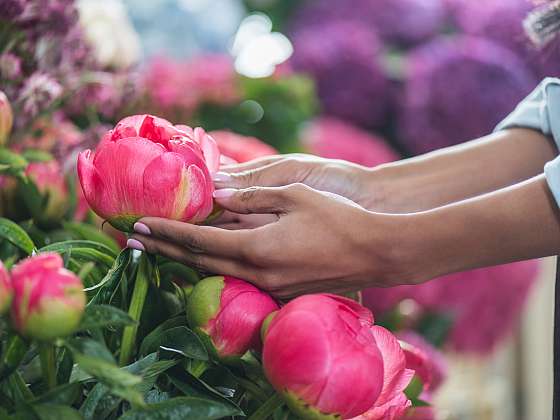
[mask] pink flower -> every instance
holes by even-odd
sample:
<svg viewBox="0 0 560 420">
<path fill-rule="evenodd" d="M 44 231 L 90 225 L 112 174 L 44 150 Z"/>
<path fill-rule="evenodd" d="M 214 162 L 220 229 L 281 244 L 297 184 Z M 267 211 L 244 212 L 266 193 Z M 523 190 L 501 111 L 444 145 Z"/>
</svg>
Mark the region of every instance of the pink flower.
<svg viewBox="0 0 560 420">
<path fill-rule="evenodd" d="M 119 230 L 130 231 L 134 222 L 144 216 L 154 216 L 194 223 L 203 221 L 212 211 L 212 195 L 214 189 L 210 174 L 218 169 L 220 156 L 214 140 L 201 128 L 193 129 L 184 125 L 175 126 L 166 120 L 149 115 L 135 115 L 121 120 L 114 129 L 108 132 L 94 152 L 87 150 L 79 154 L 78 162 L 78 175 L 86 198 L 92 209 Z"/>
<path fill-rule="evenodd" d="M 273 147 L 254 137 L 245 136 L 225 130 L 218 130 L 210 133 L 215 140 L 222 155 L 232 159 L 238 163 L 246 162 L 260 157 L 277 154 L 278 153 Z"/>
<path fill-rule="evenodd" d="M 397 340 L 390 332 L 381 327 L 373 325 L 373 315 L 358 303 L 336 295 L 318 294 L 299 297 L 290 302 L 277 313 L 266 327 L 263 354 L 263 366 L 267 377 L 275 389 L 282 394 L 291 410 L 302 418 L 322 418 L 321 416 L 339 416 L 344 419 L 357 417 L 361 419 L 385 419 L 404 411 L 410 403 L 403 392 L 414 373 L 406 368 L 406 360 Z"/>
<path fill-rule="evenodd" d="M 9 101 L 7 97 L 4 92 L 0 91 L 0 147 L 4 146 L 7 144 L 12 127 L 13 123 L 13 115 L 11 106 Z"/>
<path fill-rule="evenodd" d="M 342 159 L 366 166 L 372 167 L 381 164 L 393 161 L 399 158 L 398 154 L 381 138 L 343 121 L 332 117 L 323 117 L 313 120 L 303 133 L 303 145 L 312 153 L 326 158 L 337 159 Z"/>
<path fill-rule="evenodd" d="M 5 313 L 9 307 L 11 303 L 13 295 L 13 290 L 11 281 L 8 273 L 1 260 L 0 262 L 0 315 Z"/>
<path fill-rule="evenodd" d="M 79 325 L 85 307 L 86 299 L 81 280 L 73 273 L 63 268 L 63 261 L 59 254 L 52 253 L 44 253 L 37 256 L 27 258 L 12 269 L 12 280 L 14 291 L 14 298 L 12 306 L 12 318 L 15 328 L 24 336 L 41 340 L 52 340 L 56 338 L 66 336 L 74 332 Z"/>
<path fill-rule="evenodd" d="M 506 337 L 511 334 L 516 325 L 525 302 L 538 273 L 538 261 L 527 261 L 448 275 L 421 285 L 389 288 L 370 288 L 363 291 L 364 305 L 378 314 L 393 309 L 401 300 L 412 299 L 426 310 L 446 314 L 452 317 L 453 324 L 447 340 L 456 351 L 479 354 L 488 354 Z"/>
<path fill-rule="evenodd" d="M 260 330 L 262 322 L 269 314 L 278 309 L 278 306 L 270 296 L 249 283 L 233 277 L 225 276 L 217 276 L 204 279 L 197 283 L 188 298 L 187 313 L 187 318 L 191 327 L 203 340 L 211 353 L 221 359 L 234 358 L 240 357 L 250 349 L 260 349 Z"/>
<path fill-rule="evenodd" d="M 60 166 L 57 161 L 52 160 L 47 162 L 31 162 L 27 167 L 25 172 L 28 177 L 34 182 L 43 198 L 45 203 L 40 215 L 37 216 L 40 221 L 44 223 L 54 223 L 59 221 L 64 215 L 68 207 L 68 187 Z"/>
</svg>

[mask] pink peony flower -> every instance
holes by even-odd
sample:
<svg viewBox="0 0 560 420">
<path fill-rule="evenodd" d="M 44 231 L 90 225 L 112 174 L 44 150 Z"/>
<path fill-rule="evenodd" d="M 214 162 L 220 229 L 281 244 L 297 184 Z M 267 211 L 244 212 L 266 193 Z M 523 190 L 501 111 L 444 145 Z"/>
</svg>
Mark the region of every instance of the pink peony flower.
<svg viewBox="0 0 560 420">
<path fill-rule="evenodd" d="M 69 194 L 68 187 L 61 168 L 57 161 L 52 160 L 47 162 L 31 162 L 27 167 L 25 173 L 35 184 L 39 192 L 43 198 L 44 206 L 38 218 L 41 222 L 48 223 L 59 221 L 64 215 L 68 207 L 68 198 Z"/>
<path fill-rule="evenodd" d="M 78 162 L 78 175 L 86 198 L 92 209 L 101 217 L 107 220 L 119 230 L 130 231 L 135 221 L 144 216 L 157 216 L 194 223 L 203 221 L 212 211 L 212 194 L 214 189 L 210 174 L 218 169 L 220 156 L 215 141 L 200 128 L 193 129 L 183 125 L 174 126 L 166 120 L 149 115 L 136 115 L 121 120 L 114 129 L 107 133 L 94 152 L 87 150 L 79 154 Z"/>
<path fill-rule="evenodd" d="M 12 280 L 14 291 L 14 298 L 12 306 L 12 321 L 19 333 L 27 337 L 43 340 L 51 340 L 68 335 L 74 332 L 79 325 L 85 307 L 86 299 L 81 280 L 73 273 L 63 268 L 63 261 L 59 254 L 52 253 L 44 253 L 24 260 L 12 269 Z"/>
<path fill-rule="evenodd" d="M 4 92 L 0 91 L 0 147 L 4 146 L 7 144 L 12 127 L 13 123 L 13 114 L 11 106 L 9 101 L 7 97 Z"/>
<path fill-rule="evenodd" d="M 206 278 L 197 283 L 188 298 L 187 311 L 187 318 L 191 327 L 203 340 L 212 354 L 223 360 L 240 357 L 250 349 L 260 349 L 260 328 L 264 320 L 269 314 L 278 309 L 278 305 L 269 295 L 247 282 L 233 277 L 225 276 L 215 276 Z"/>
<path fill-rule="evenodd" d="M 402 286 L 391 288 L 370 288 L 363 291 L 364 305 L 378 314 L 390 310 L 403 300 L 412 299 L 426 310 L 444 313 L 452 316 L 454 322 L 448 338 L 450 345 L 457 351 L 479 354 L 488 354 L 506 337 L 512 333 L 532 286 L 537 278 L 538 268 L 538 261 L 526 261 L 516 263 L 448 275 L 418 286 Z"/>
<path fill-rule="evenodd" d="M 399 156 L 383 139 L 341 120 L 331 117 L 323 117 L 314 119 L 304 131 L 302 137 L 302 144 L 312 153 L 325 158 L 340 159 L 371 167 L 381 164 L 397 160 Z"/>
<path fill-rule="evenodd" d="M 357 417 L 361 419 L 385 419 L 403 412 L 410 403 L 403 392 L 414 373 L 406 368 L 406 360 L 397 340 L 390 332 L 373 324 L 373 314 L 355 301 L 334 295 L 318 294 L 304 296 L 294 299 L 277 312 L 265 328 L 264 336 L 263 366 L 267 377 L 275 389 L 282 394 L 291 410 L 303 418 L 321 418 L 334 415 L 344 419 Z"/>
<path fill-rule="evenodd" d="M 11 303 L 13 296 L 13 290 L 11 281 L 8 273 L 1 260 L 0 262 L 0 315 L 5 313 L 8 309 Z"/>
<path fill-rule="evenodd" d="M 245 136 L 225 130 L 218 130 L 209 133 L 215 140 L 222 155 L 227 157 L 238 163 L 241 163 L 265 156 L 277 154 L 278 152 L 271 146 L 254 137 Z"/>
</svg>

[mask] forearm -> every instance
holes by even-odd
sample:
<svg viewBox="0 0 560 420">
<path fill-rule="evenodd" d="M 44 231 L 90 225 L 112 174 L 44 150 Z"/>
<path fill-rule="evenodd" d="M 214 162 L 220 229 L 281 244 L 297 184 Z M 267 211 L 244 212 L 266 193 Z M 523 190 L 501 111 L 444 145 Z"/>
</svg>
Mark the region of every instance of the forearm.
<svg viewBox="0 0 560 420">
<path fill-rule="evenodd" d="M 541 173 L 545 163 L 554 158 L 557 152 L 552 140 L 537 131 L 526 129 L 512 129 L 493 134 L 464 144 L 440 150 L 421 156 L 385 165 L 372 169 L 368 174 L 371 187 L 367 193 L 370 197 L 368 208 L 373 211 L 401 213 L 427 210 L 475 196 L 511 185 Z"/>
<path fill-rule="evenodd" d="M 539 175 L 527 181 L 484 195 L 421 213 L 393 217 L 402 221 L 405 228 L 401 229 L 400 252 L 401 262 L 407 269 L 403 276 L 408 277 L 408 281 L 421 282 L 444 274 L 482 267 L 557 254 L 560 250 L 560 213 L 543 175 Z"/>
</svg>

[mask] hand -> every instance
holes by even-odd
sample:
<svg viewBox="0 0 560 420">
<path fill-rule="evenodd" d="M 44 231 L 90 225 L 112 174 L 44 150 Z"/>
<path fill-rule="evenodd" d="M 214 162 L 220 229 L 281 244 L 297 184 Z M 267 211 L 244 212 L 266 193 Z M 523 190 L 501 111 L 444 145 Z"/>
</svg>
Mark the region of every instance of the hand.
<svg viewBox="0 0 560 420">
<path fill-rule="evenodd" d="M 242 190 L 225 189 L 216 191 L 215 196 L 217 203 L 229 211 L 244 214 L 272 214 L 277 220 L 259 228 L 232 231 L 209 226 L 198 226 L 159 218 L 145 217 L 135 224 L 135 232 L 127 246 L 163 255 L 203 271 L 235 276 L 248 280 L 279 298 L 286 298 L 302 294 L 325 291 L 346 292 L 358 290 L 371 285 L 386 286 L 405 279 L 401 270 L 406 266 L 405 261 L 394 261 L 395 256 L 400 255 L 399 236 L 403 229 L 395 229 L 393 218 L 400 216 L 378 215 L 370 212 L 349 200 L 331 193 L 320 192 L 302 184 L 294 184 L 284 187 L 255 187 Z"/>
<path fill-rule="evenodd" d="M 287 155 L 269 156 L 245 163 L 222 168 L 221 172 L 215 175 L 214 181 L 217 188 L 247 188 L 255 186 L 276 187 L 297 183 L 301 183 L 318 190 L 334 193 L 347 198 L 370 210 L 374 208 L 376 199 L 380 196 L 382 182 L 377 182 L 373 193 L 374 188 L 370 188 L 371 179 L 371 170 L 365 167 L 341 160 L 326 159 L 306 154 L 291 154 Z M 260 226 L 275 221 L 275 217 L 268 215 L 240 215 L 230 212 L 225 212 L 223 216 L 212 222 L 212 225 L 232 229 L 244 229 Z"/>
</svg>

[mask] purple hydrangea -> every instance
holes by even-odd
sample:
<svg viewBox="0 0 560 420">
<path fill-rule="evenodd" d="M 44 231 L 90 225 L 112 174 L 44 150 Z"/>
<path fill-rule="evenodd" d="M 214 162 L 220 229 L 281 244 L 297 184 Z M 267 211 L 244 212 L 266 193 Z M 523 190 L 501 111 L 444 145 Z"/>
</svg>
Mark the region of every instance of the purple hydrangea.
<svg viewBox="0 0 560 420">
<path fill-rule="evenodd" d="M 502 340 L 511 335 L 515 328 L 532 287 L 536 282 L 539 265 L 538 260 L 515 263 L 449 275 L 417 286 L 402 286 L 391 288 L 370 288 L 363 292 L 364 305 L 371 309 L 377 316 L 393 308 L 405 299 L 412 299 L 424 310 L 433 311 L 450 315 L 453 322 L 448 340 L 448 344 L 457 351 L 479 354 L 489 354 Z"/>
<path fill-rule="evenodd" d="M 325 24 L 334 20 L 343 20 L 349 22 L 359 22 L 375 30 L 383 41 L 382 42 L 409 45 L 423 41 L 439 32 L 444 25 L 446 18 L 446 9 L 442 0 L 352 0 L 351 6 L 347 0 L 319 0 L 311 1 L 296 14 L 293 23 L 294 30 L 316 24 Z"/>
<path fill-rule="evenodd" d="M 391 98 L 391 87 L 380 65 L 380 44 L 374 32 L 363 24 L 338 21 L 334 21 L 323 25 L 314 25 L 300 30 L 293 36 L 294 48 L 292 63 L 295 70 L 306 72 L 314 78 L 322 106 L 326 113 L 368 127 L 378 125 L 384 121 Z"/>
<path fill-rule="evenodd" d="M 487 134 L 536 86 L 537 81 L 532 73 L 518 57 L 508 49 L 485 39 L 466 36 L 460 36 L 453 38 L 439 38 L 411 52 L 407 60 L 407 73 L 399 116 L 400 120 L 400 140 L 409 152 L 418 154 L 455 144 Z"/>
</svg>

